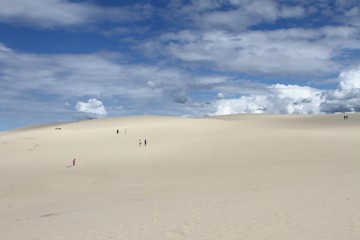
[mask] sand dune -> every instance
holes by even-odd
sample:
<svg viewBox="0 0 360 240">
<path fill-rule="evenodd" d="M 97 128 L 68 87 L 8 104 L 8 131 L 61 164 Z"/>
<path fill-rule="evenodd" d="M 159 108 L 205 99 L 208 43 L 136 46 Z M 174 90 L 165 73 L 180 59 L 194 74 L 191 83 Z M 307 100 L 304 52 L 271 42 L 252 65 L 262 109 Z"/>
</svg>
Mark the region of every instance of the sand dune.
<svg viewBox="0 0 360 240">
<path fill-rule="evenodd" d="M 235 115 L 194 119 L 152 116 L 123 117 L 35 127 L 0 133 L 0 239 L 184 239 L 205 240 L 214 239 L 285 240 L 360 239 L 360 115 L 352 113 L 347 121 L 340 115 Z M 147 146 L 138 146 L 139 139 L 147 139 Z M 73 158 L 77 159 L 76 166 L 71 166 Z"/>
</svg>

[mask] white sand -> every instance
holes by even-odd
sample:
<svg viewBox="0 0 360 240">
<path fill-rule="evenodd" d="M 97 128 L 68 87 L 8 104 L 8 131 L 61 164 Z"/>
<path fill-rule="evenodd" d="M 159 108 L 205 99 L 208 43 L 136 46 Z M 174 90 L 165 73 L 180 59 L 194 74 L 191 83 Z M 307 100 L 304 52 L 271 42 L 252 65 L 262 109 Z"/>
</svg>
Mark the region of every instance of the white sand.
<svg viewBox="0 0 360 240">
<path fill-rule="evenodd" d="M 0 133 L 0 239 L 48 239 L 95 239 L 171 239 L 217 240 L 221 239 L 264 240 L 317 240 L 334 239 L 358 240 L 360 236 L 360 115 L 352 114 L 347 121 L 340 115 L 308 116 L 290 115 L 238 115 L 199 119 L 188 119 L 148 116 L 92 120 L 82 122 L 32 128 Z M 138 146 L 138 140 L 147 138 L 148 146 Z M 78 160 L 75 167 L 70 167 L 74 157 Z M 54 130 L 59 126 L 63 130 Z"/>
</svg>

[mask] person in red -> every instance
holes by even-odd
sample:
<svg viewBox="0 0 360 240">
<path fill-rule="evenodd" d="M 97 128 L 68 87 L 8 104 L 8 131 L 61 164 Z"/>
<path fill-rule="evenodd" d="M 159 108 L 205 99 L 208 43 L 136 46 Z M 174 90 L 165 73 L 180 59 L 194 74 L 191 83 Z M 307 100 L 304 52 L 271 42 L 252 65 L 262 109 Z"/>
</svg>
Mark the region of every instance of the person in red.
<svg viewBox="0 0 360 240">
<path fill-rule="evenodd" d="M 76 161 L 75 157 L 72 162 L 72 165 L 75 166 L 76 162 Z"/>
</svg>

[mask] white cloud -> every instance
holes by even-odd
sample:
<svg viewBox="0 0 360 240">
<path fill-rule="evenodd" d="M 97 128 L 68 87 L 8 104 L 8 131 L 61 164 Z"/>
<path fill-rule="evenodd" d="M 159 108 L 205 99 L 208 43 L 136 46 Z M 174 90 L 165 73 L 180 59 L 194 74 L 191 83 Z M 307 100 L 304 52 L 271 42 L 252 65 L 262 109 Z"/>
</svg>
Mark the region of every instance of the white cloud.
<svg viewBox="0 0 360 240">
<path fill-rule="evenodd" d="M 326 95 L 327 101 L 322 104 L 323 111 L 328 112 L 341 112 L 356 111 L 360 111 L 360 67 L 344 72 L 339 75 L 340 82 L 336 90 L 332 91 L 328 91 Z"/>
<path fill-rule="evenodd" d="M 0 64 L 2 67 L 0 71 L 1 78 L 6 81 L 0 82 L 0 86 L 8 91 L 14 90 L 20 94 L 30 91 L 37 91 L 41 93 L 56 95 L 64 97 L 103 96 L 108 97 L 117 96 L 134 101 L 145 101 L 151 99 L 158 99 L 162 97 L 160 90 L 166 93 L 168 89 L 172 91 L 179 88 L 183 89 L 192 79 L 184 72 L 178 69 L 172 68 L 163 68 L 149 65 L 133 64 L 123 63 L 123 58 L 121 54 L 106 52 L 87 54 L 55 54 L 51 55 L 43 54 L 31 54 L 14 51 L 0 44 Z"/>
<path fill-rule="evenodd" d="M 355 6 L 350 9 L 346 11 L 342 19 L 343 22 L 347 24 L 351 24 L 351 25 L 359 27 L 360 25 L 360 6 Z"/>
<path fill-rule="evenodd" d="M 224 94 L 220 92 L 220 93 L 217 94 L 216 98 L 219 99 L 224 99 L 225 98 Z"/>
<path fill-rule="evenodd" d="M 249 31 L 235 34 L 222 31 L 214 31 L 198 32 L 185 30 L 174 34 L 166 34 L 144 46 L 145 48 L 160 49 L 158 53 L 165 54 L 179 60 L 203 66 L 208 66 L 217 68 L 217 70 L 256 73 L 260 74 L 287 75 L 319 75 L 337 72 L 341 67 L 341 62 L 335 60 L 345 51 L 352 49 L 360 49 L 360 42 L 358 39 L 359 29 L 352 27 L 326 27 L 319 29 L 308 29 L 298 28 L 284 29 L 269 31 Z"/>
<path fill-rule="evenodd" d="M 284 18 L 299 17 L 304 16 L 305 12 L 305 9 L 303 7 L 299 6 L 292 7 L 284 6 L 280 8 L 280 13 L 279 15 Z"/>
<path fill-rule="evenodd" d="M 160 37 L 147 42 L 143 45 L 151 57 L 161 54 L 186 63 L 203 67 L 209 67 L 224 71 L 231 71 L 271 75 L 322 76 L 337 73 L 348 65 L 348 61 L 343 61 L 345 55 L 354 50 L 360 49 L 359 30 L 355 23 L 360 21 L 359 0 L 338 0 L 333 3 L 328 1 L 320 0 L 313 1 L 304 0 L 293 3 L 283 0 L 224 0 L 202 1 L 179 1 L 172 1 L 170 9 L 167 13 L 170 17 L 182 19 L 181 26 L 186 26 L 186 30 L 164 34 Z M 264 29 L 263 22 L 272 30 L 250 30 L 250 26 L 256 29 Z M 321 27 L 312 27 L 307 23 L 311 23 L 316 20 L 316 25 Z M 289 19 L 293 18 L 286 22 L 280 20 Z"/>
<path fill-rule="evenodd" d="M 339 77 L 340 77 L 340 82 L 338 92 L 350 91 L 355 90 L 359 90 L 360 88 L 360 68 L 352 70 L 349 70 L 351 71 L 341 73 Z"/>
<path fill-rule="evenodd" d="M 78 112 L 82 112 L 88 114 L 89 116 L 96 117 L 105 117 L 107 114 L 106 110 L 102 102 L 96 99 L 97 98 L 91 98 L 93 99 L 89 99 L 88 102 L 80 102 L 82 101 L 77 102 L 76 107 L 75 107 Z"/>
<path fill-rule="evenodd" d="M 312 114 L 320 112 L 320 105 L 323 101 L 321 91 L 313 88 L 294 85 L 288 85 L 276 84 L 268 87 L 268 94 L 264 95 L 255 95 L 243 96 L 237 99 L 223 99 L 216 101 L 216 111 L 213 115 L 222 115 L 240 113 L 266 113 L 289 114 Z"/>
<path fill-rule="evenodd" d="M 333 113 L 340 112 L 360 111 L 360 67 L 351 70 L 342 72 L 339 76 L 339 83 L 337 89 L 325 91 L 305 86 L 277 84 L 267 87 L 267 94 L 252 94 L 231 99 L 220 99 L 215 102 L 216 111 L 212 114 L 216 115 L 220 115 L 242 113 L 246 113 L 299 114 Z"/>
<path fill-rule="evenodd" d="M 0 107 L 0 111 L 11 108 L 19 112 L 29 113 L 34 111 L 38 112 L 46 108 L 48 112 L 53 112 L 60 107 L 67 115 L 74 111 L 63 103 L 76 101 L 80 98 L 99 97 L 112 103 L 107 112 L 111 116 L 119 114 L 142 114 L 145 109 L 153 109 L 153 113 L 161 110 L 163 115 L 168 109 L 174 109 L 187 102 L 187 87 L 192 85 L 193 77 L 180 69 L 141 64 L 131 64 L 125 63 L 121 54 L 106 52 L 87 54 L 32 54 L 15 51 L 5 46 L 0 43 L 0 95 L 5 97 L 0 99 Z M 23 106 L 30 105 L 29 101 L 37 103 L 35 108 L 29 109 Z M 154 109 L 153 106 L 162 106 L 163 109 Z M 121 111 L 115 106 L 122 106 Z M 52 108 L 47 108 L 50 104 Z"/>
<path fill-rule="evenodd" d="M 0 99 L 0 104 L 16 111 L 29 111 L 21 108 L 36 92 L 38 101 L 31 100 L 35 109 L 45 109 L 50 113 L 55 111 L 56 106 L 64 106 L 59 110 L 71 114 L 71 109 L 63 103 L 90 96 L 97 98 L 101 97 L 112 103 L 108 110 L 112 111 L 121 105 L 121 113 L 126 114 L 143 112 L 155 105 L 162 108 L 153 109 L 153 113 L 168 114 L 190 113 L 197 115 L 212 113 L 221 114 L 244 112 L 287 113 L 310 113 L 348 111 L 359 108 L 360 69 L 356 68 L 350 71 L 345 71 L 339 75 L 339 86 L 333 91 L 323 91 L 305 86 L 276 84 L 271 85 L 259 84 L 236 78 L 230 75 L 194 76 L 187 72 L 173 68 L 162 68 L 154 66 L 121 63 L 122 55 L 111 53 L 44 55 L 21 53 L 0 44 L 0 63 L 2 67 L 0 71 L 0 93 L 5 98 Z M 196 94 L 209 92 L 213 99 L 206 99 L 196 100 Z M 49 98 L 53 99 L 51 107 L 47 108 Z M 85 109 L 83 104 L 79 103 L 78 110 Z M 239 98 L 232 98 L 239 94 L 245 94 Z M 210 105 L 204 101 L 216 101 Z M 291 36 L 299 34 L 292 31 Z M 312 36 L 316 34 L 307 33 Z"/>
<path fill-rule="evenodd" d="M 119 8 L 114 7 L 110 8 L 102 7 L 87 3 L 81 2 L 77 2 L 77 3 L 66 0 L 2 0 L 0 3 L 0 22 L 11 23 L 35 26 L 42 28 L 64 27 L 82 25 L 99 21 L 112 21 L 119 22 L 140 20 L 146 18 L 152 14 L 153 9 L 148 5 L 136 5 Z"/>
<path fill-rule="evenodd" d="M 189 23 L 202 29 L 219 29 L 234 30 L 236 31 L 245 29 L 263 22 L 271 22 L 285 18 L 297 18 L 303 16 L 305 12 L 304 8 L 299 5 L 290 5 L 282 4 L 278 1 L 268 0 L 208 0 L 195 0 L 187 4 L 183 3 L 185 2 L 174 4 L 174 0 L 169 6 L 171 11 L 168 12 L 169 18 L 177 15 L 179 19 L 184 19 Z"/>
</svg>

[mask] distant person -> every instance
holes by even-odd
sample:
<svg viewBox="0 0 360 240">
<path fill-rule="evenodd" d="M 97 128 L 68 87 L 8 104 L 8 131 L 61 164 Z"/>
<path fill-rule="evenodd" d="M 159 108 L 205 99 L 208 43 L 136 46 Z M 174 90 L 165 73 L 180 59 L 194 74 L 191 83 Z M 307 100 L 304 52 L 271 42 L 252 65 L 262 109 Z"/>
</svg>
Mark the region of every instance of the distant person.
<svg viewBox="0 0 360 240">
<path fill-rule="evenodd" d="M 72 166 L 75 166 L 76 162 L 76 161 L 75 157 L 72 162 Z"/>
<path fill-rule="evenodd" d="M 119 134 L 119 130 L 117 130 L 117 134 Z"/>
<path fill-rule="evenodd" d="M 140 138 L 139 140 L 139 146 L 143 145 L 142 144 L 142 142 Z"/>
<path fill-rule="evenodd" d="M 147 140 L 145 138 L 144 142 L 144 146 L 148 145 L 147 144 Z"/>
</svg>

